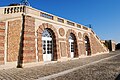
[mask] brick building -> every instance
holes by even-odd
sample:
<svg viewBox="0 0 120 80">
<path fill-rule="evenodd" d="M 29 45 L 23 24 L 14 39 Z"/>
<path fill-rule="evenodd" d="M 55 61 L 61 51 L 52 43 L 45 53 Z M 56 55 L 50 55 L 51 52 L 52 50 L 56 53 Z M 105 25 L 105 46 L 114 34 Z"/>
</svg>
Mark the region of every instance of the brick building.
<svg viewBox="0 0 120 80">
<path fill-rule="evenodd" d="M 38 10 L 31 7 L 19 5 L 15 6 L 12 6 L 0 7 L 0 64 L 5 64 L 5 65 L 10 62 L 16 63 L 16 65 L 19 65 L 27 63 L 36 62 L 55 61 L 67 60 L 69 59 L 78 58 L 81 56 L 90 56 L 90 55 L 104 52 L 108 52 L 108 49 L 102 44 L 100 40 L 97 36 L 91 29 L 86 27 L 83 25 L 73 22 L 57 16 Z"/>
</svg>

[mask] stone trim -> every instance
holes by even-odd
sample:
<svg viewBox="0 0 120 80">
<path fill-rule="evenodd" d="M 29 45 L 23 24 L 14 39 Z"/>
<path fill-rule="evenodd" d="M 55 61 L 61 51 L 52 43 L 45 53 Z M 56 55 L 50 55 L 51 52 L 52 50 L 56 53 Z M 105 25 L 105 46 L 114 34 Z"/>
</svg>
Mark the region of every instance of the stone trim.
<svg viewBox="0 0 120 80">
<path fill-rule="evenodd" d="M 59 41 L 66 41 L 66 39 L 64 38 L 59 38 Z"/>
<path fill-rule="evenodd" d="M 82 37 L 82 35 L 80 31 L 78 34 L 79 39 L 83 38 Z"/>
<path fill-rule="evenodd" d="M 62 36 L 62 38 L 65 34 L 65 30 L 62 28 L 60 28 L 59 31 L 60 36 Z"/>
</svg>

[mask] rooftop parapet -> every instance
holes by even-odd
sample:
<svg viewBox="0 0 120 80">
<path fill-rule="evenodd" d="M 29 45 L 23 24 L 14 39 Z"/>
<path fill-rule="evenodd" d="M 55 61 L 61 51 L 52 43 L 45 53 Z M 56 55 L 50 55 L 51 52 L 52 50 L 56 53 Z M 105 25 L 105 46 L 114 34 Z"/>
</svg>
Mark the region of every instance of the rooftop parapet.
<svg viewBox="0 0 120 80">
<path fill-rule="evenodd" d="M 47 13 L 43 11 L 38 10 L 28 6 L 18 5 L 17 6 L 13 6 L 1 7 L 0 10 L 0 15 L 3 14 L 5 15 L 8 14 L 21 13 L 30 14 L 41 17 L 46 18 L 51 20 L 56 21 L 60 23 L 69 25 L 70 26 L 76 27 L 81 29 L 85 30 L 89 31 L 87 30 L 92 31 L 90 30 L 92 29 L 88 28 L 87 27 L 77 23 L 71 21 L 57 16 Z"/>
</svg>

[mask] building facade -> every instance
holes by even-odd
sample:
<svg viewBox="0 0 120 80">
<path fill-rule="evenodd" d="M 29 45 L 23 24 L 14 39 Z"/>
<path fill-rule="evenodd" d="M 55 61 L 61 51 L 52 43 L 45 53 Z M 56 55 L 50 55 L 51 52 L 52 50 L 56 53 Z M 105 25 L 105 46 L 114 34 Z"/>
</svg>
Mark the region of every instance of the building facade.
<svg viewBox="0 0 120 80">
<path fill-rule="evenodd" d="M 0 10 L 0 64 L 5 64 L 11 62 L 16 62 L 16 64 L 21 65 L 25 63 L 37 62 L 54 61 L 60 61 L 69 59 L 78 58 L 81 56 L 90 56 L 90 55 L 99 53 L 108 52 L 108 49 L 103 45 L 98 37 L 91 29 L 86 27 L 83 25 L 73 22 L 57 16 L 38 10 L 31 7 L 19 5 L 17 6 L 11 6 L 1 7 Z"/>
<path fill-rule="evenodd" d="M 101 40 L 101 41 L 109 50 L 110 51 L 115 51 L 116 49 L 116 42 L 112 40 Z"/>
</svg>

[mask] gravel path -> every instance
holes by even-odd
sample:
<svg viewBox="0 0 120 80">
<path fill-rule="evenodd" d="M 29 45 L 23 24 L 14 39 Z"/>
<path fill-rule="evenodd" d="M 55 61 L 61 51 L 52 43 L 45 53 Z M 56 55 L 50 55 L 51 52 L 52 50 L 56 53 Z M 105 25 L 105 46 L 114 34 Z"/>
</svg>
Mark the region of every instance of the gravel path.
<svg viewBox="0 0 120 80">
<path fill-rule="evenodd" d="M 101 59 L 115 55 L 120 52 L 120 51 L 117 51 L 117 52 L 105 54 L 93 56 L 91 57 L 82 58 L 74 60 L 64 61 L 66 62 L 60 62 L 48 64 L 34 67 L 29 68 L 25 68 L 21 69 L 16 68 L 4 70 L 0 70 L 0 80 L 32 80 L 37 79 L 41 77 L 46 76 L 60 72 L 70 69 L 80 66 L 96 61 L 100 60 Z M 85 68 L 81 70 L 81 69 L 77 71 L 75 71 L 72 73 L 67 74 L 64 76 L 58 77 L 54 79 L 57 80 L 76 80 L 74 79 L 79 80 L 77 79 L 84 80 L 96 80 L 96 77 L 92 77 L 89 75 L 96 75 L 102 73 L 103 70 L 103 73 L 105 68 L 106 70 L 107 66 L 106 68 L 105 63 L 106 65 L 108 64 L 108 69 L 111 68 L 112 68 L 111 70 L 115 68 L 116 69 L 118 70 L 113 71 L 116 73 L 114 77 L 117 77 L 115 76 L 119 73 L 118 72 L 116 72 L 120 70 L 120 68 L 117 68 L 120 64 L 119 62 L 114 65 L 116 65 L 115 67 L 109 66 L 110 64 L 104 62 L 99 63 L 101 64 L 92 65 L 89 67 L 87 68 L 86 66 Z M 103 69 L 99 71 L 99 69 L 101 69 L 102 66 L 103 68 Z M 111 63 L 112 61 L 114 62 L 113 60 L 109 62 Z M 73 76 L 73 78 L 69 77 L 72 76 Z M 108 75 L 110 74 L 105 74 Z M 82 76 L 85 75 L 87 76 Z M 97 79 L 100 80 L 102 79 Z M 102 74 L 101 76 L 103 76 Z M 120 59 L 120 56 L 119 57 Z M 78 73 L 80 74 L 77 74 Z M 81 77 L 78 77 L 79 76 Z"/>
</svg>

